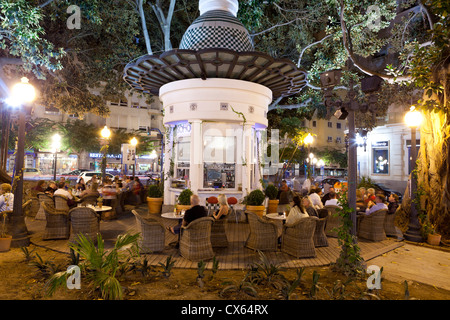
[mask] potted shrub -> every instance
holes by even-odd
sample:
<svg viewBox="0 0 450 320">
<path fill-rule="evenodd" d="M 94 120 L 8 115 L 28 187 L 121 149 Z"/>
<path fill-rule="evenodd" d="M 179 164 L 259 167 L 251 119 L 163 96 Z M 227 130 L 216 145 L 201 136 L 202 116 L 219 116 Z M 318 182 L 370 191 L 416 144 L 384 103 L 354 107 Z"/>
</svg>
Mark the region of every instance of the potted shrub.
<svg viewBox="0 0 450 320">
<path fill-rule="evenodd" d="M 262 190 L 257 189 L 252 191 L 245 197 L 246 210 L 249 212 L 252 212 L 262 217 L 264 213 L 265 208 L 263 204 L 263 203 L 265 199 L 265 195 Z"/>
<path fill-rule="evenodd" d="M 161 211 L 163 200 L 163 192 L 160 185 L 150 185 L 148 189 L 147 200 L 148 207 L 149 213 L 152 213 L 159 214 Z"/>
<path fill-rule="evenodd" d="M 7 215 L 5 211 L 4 213 L 0 213 L 0 218 L 2 222 L 2 224 L 0 230 L 0 252 L 8 251 L 10 248 L 12 237 L 11 235 L 7 235 L 6 232 L 7 227 L 6 225 L 6 221 Z"/>
<path fill-rule="evenodd" d="M 277 198 L 278 193 L 278 189 L 275 185 L 271 184 L 269 184 L 264 191 L 266 198 L 267 196 L 269 200 L 268 202 L 268 206 L 267 213 L 277 213 L 278 205 L 279 201 Z"/>
<path fill-rule="evenodd" d="M 431 245 L 439 246 L 440 244 L 441 239 L 441 235 L 437 233 L 435 229 L 435 225 L 433 225 L 427 218 L 422 226 L 422 230 L 423 236 L 427 243 Z"/>
<path fill-rule="evenodd" d="M 193 192 L 188 188 L 182 191 L 178 197 L 178 204 L 176 205 L 176 209 L 177 213 L 179 213 L 184 210 L 184 211 L 190 209 L 191 207 L 190 198 L 193 194 Z"/>
</svg>

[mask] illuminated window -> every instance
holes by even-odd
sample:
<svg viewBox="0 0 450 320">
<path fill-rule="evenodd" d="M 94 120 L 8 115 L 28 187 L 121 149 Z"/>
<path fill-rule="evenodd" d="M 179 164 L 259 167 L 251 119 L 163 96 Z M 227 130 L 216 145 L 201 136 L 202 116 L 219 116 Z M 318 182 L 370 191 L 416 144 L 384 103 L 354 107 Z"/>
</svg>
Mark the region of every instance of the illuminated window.
<svg viewBox="0 0 450 320">
<path fill-rule="evenodd" d="M 389 174 L 389 142 L 387 141 L 382 141 L 380 142 L 376 142 L 372 144 L 372 156 L 373 170 L 373 174 Z"/>
</svg>

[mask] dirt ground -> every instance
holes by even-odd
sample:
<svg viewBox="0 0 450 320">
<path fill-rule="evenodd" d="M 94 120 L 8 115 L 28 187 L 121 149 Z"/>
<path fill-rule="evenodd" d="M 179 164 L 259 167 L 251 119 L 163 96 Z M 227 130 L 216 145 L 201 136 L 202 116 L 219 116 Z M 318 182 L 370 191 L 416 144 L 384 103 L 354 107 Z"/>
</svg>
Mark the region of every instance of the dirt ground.
<svg viewBox="0 0 450 320">
<path fill-rule="evenodd" d="M 165 277 L 156 269 L 145 278 L 141 273 L 129 271 L 118 276 L 124 292 L 124 300 L 279 300 L 286 299 L 287 295 L 283 295 L 281 289 L 275 281 L 269 283 L 265 281 L 249 286 L 251 295 L 247 294 L 244 286 L 240 286 L 249 270 L 219 270 L 214 276 L 210 268 L 204 271 L 203 286 L 197 281 L 198 269 L 173 269 L 170 277 Z M 347 277 L 332 271 L 329 266 L 319 268 L 305 268 L 298 286 L 289 295 L 290 300 L 335 300 L 339 299 L 352 300 L 403 300 L 407 299 L 428 300 L 450 300 L 450 292 L 436 287 L 409 281 L 407 286 L 409 295 L 405 294 L 405 282 L 393 282 L 382 278 L 382 286 L 380 290 L 368 290 L 365 280 L 353 281 L 346 285 Z M 31 245 L 27 248 L 31 253 L 31 260 L 27 260 L 21 249 L 12 249 L 7 252 L 0 252 L 0 300 L 94 300 L 99 298 L 98 292 L 89 287 L 85 278 L 81 277 L 81 289 L 70 290 L 66 288 L 58 289 L 52 297 L 46 296 L 44 288 L 48 275 L 44 275 L 32 262 L 38 260 L 36 253 L 45 261 L 51 261 L 53 266 L 60 266 L 56 270 L 64 271 L 71 262 L 67 255 Z M 293 268 L 279 271 L 289 284 L 296 279 L 297 271 Z M 313 276 L 314 270 L 319 276 L 317 285 L 313 286 Z M 313 288 L 317 289 L 316 294 L 310 295 Z"/>
</svg>

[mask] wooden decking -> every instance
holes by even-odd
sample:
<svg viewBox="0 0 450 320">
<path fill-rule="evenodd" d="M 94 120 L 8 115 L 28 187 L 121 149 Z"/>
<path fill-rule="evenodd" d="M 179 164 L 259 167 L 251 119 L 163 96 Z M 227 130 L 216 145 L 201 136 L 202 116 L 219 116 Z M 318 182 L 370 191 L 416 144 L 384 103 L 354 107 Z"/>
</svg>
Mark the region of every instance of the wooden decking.
<svg viewBox="0 0 450 320">
<path fill-rule="evenodd" d="M 216 258 L 219 262 L 219 269 L 246 269 L 250 265 L 259 261 L 258 253 L 244 246 L 249 233 L 249 225 L 244 221 L 236 223 L 234 219 L 230 219 L 226 229 L 229 247 L 215 249 Z M 340 249 L 336 238 L 328 237 L 329 246 L 316 248 L 317 256 L 313 258 L 306 258 L 298 259 L 280 251 L 264 253 L 272 263 L 282 267 L 291 268 L 319 266 L 325 266 L 335 262 L 340 253 Z M 111 248 L 119 234 L 136 233 L 136 219 L 129 210 L 117 219 L 105 221 L 101 221 L 100 227 L 102 236 L 105 242 L 105 248 Z M 27 217 L 27 226 L 30 233 L 32 244 L 65 253 L 69 253 L 68 240 L 42 240 L 42 235 L 45 228 L 45 221 L 29 219 Z M 175 260 L 175 268 L 197 268 L 197 262 L 190 261 L 180 256 L 178 249 L 171 245 L 178 237 L 166 231 L 166 247 L 162 253 L 149 254 L 147 258 L 152 265 L 156 265 L 160 262 L 164 263 L 167 257 L 172 256 Z M 380 242 L 375 242 L 360 240 L 359 244 L 362 256 L 366 261 L 402 246 L 402 243 L 390 238 Z M 141 206 L 134 209 L 144 216 L 148 215 L 146 206 Z M 158 217 L 166 226 L 175 225 L 176 221 Z M 211 267 L 212 261 L 207 262 L 207 268 Z"/>
</svg>

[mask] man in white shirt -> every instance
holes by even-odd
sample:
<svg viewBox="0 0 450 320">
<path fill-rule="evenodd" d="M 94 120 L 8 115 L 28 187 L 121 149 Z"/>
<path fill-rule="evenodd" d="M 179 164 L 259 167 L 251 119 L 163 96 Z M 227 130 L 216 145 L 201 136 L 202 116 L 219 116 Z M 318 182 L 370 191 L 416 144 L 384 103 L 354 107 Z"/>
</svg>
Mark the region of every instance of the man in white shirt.
<svg viewBox="0 0 450 320">
<path fill-rule="evenodd" d="M 376 211 L 384 209 L 388 209 L 388 207 L 385 203 L 385 196 L 380 194 L 378 195 L 377 195 L 375 199 L 375 203 L 371 208 L 367 208 L 365 214 L 368 215 Z"/>
<path fill-rule="evenodd" d="M 65 189 L 65 182 L 59 182 L 58 184 L 58 188 L 54 193 L 54 195 L 61 195 L 66 197 L 71 200 L 73 199 L 73 197 L 71 193 Z"/>
<path fill-rule="evenodd" d="M 323 204 L 321 200 L 320 194 L 321 190 L 320 188 L 312 188 L 309 197 L 311 201 L 312 204 L 316 210 L 319 209 L 323 208 Z"/>
<path fill-rule="evenodd" d="M 326 201 L 324 205 L 326 206 L 330 205 L 337 206 L 341 208 L 336 197 L 336 193 L 334 191 L 330 191 L 329 194 L 329 200 Z"/>
</svg>

